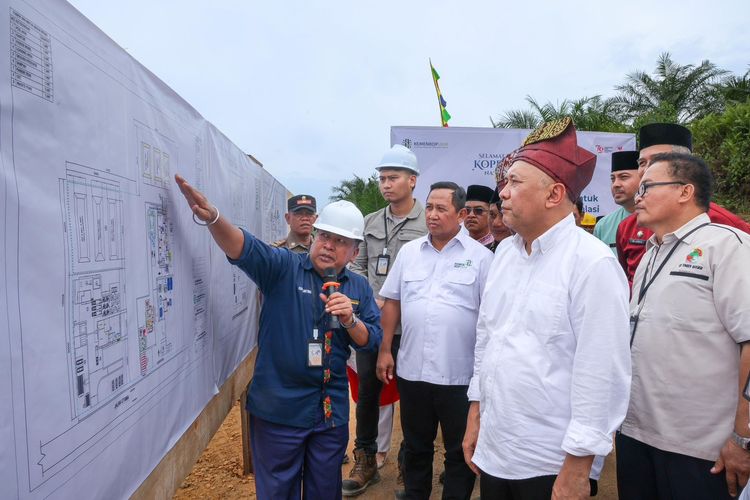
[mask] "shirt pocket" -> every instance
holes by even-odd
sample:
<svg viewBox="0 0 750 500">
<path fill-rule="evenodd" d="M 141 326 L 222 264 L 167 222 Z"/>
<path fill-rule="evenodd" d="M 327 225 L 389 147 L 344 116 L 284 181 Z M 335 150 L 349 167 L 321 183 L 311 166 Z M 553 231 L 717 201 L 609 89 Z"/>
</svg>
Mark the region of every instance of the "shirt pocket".
<svg viewBox="0 0 750 500">
<path fill-rule="evenodd" d="M 426 225 L 424 230 L 420 230 L 412 227 L 402 227 L 395 236 L 400 241 L 402 246 L 405 243 L 413 240 L 423 236 L 426 234 Z"/>
<path fill-rule="evenodd" d="M 476 271 L 473 267 L 457 270 L 451 270 L 446 274 L 444 285 L 441 291 L 445 300 L 451 303 L 456 303 L 464 307 L 474 310 L 478 309 L 478 293 L 476 289 L 475 283 L 477 279 Z"/>
<path fill-rule="evenodd" d="M 427 270 L 419 269 L 406 269 L 403 273 L 403 289 L 401 295 L 401 302 L 409 302 L 417 300 L 423 297 L 427 292 L 428 280 L 429 274 Z"/>
<path fill-rule="evenodd" d="M 542 282 L 532 283 L 532 291 L 528 295 L 526 305 L 526 324 L 529 331 L 543 342 L 564 332 L 562 328 L 563 312 L 568 299 L 568 294 L 566 289 Z"/>
</svg>

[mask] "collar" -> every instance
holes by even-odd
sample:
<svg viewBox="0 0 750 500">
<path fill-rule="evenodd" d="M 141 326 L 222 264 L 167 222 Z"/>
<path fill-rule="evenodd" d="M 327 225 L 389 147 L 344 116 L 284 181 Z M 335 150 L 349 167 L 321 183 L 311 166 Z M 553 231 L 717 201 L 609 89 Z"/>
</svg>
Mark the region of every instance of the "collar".
<svg viewBox="0 0 750 500">
<path fill-rule="evenodd" d="M 286 241 L 287 245 L 290 249 L 299 246 L 301 246 L 306 249 L 309 250 L 311 246 L 311 243 L 306 244 L 297 239 L 291 231 L 287 235 Z M 309 240 L 312 242 L 312 235 Z"/>
<path fill-rule="evenodd" d="M 468 247 L 467 246 L 467 240 L 475 241 L 467 233 L 460 229 L 456 235 L 446 244 L 440 252 L 444 251 L 457 244 L 464 248 Z M 431 235 L 428 233 L 424 238 L 423 236 L 424 240 L 420 245 L 423 249 L 426 245 L 438 251 L 432 243 Z"/>
<path fill-rule="evenodd" d="M 711 221 L 707 213 L 704 212 L 694 218 L 673 232 L 665 234 L 663 238 L 662 245 L 671 243 L 679 240 L 684 237 L 689 232 L 701 224 L 710 223 Z M 648 239 L 646 248 L 649 249 L 654 246 L 658 246 L 656 239 L 656 235 L 652 234 L 650 238 Z M 681 241 L 685 244 L 690 244 L 695 237 L 695 233 Z"/>
<path fill-rule="evenodd" d="M 419 200 L 414 199 L 414 204 L 411 210 L 403 219 L 415 219 L 419 216 L 422 211 L 423 213 L 423 208 Z M 390 204 L 385 207 L 385 215 L 389 220 L 393 221 L 393 213 L 392 215 Z"/>
<path fill-rule="evenodd" d="M 476 240 L 479 243 L 486 246 L 487 245 L 493 242 L 494 242 L 494 238 L 491 232 L 489 232 L 489 233 L 482 237 Z"/>
<path fill-rule="evenodd" d="M 571 213 L 552 226 L 540 236 L 531 243 L 532 253 L 538 251 L 544 254 L 549 251 L 554 247 L 558 240 L 563 239 L 568 237 L 566 233 L 576 229 L 575 219 L 572 213 Z M 525 244 L 524 239 L 518 234 L 514 234 L 513 244 L 526 256 Z"/>
</svg>

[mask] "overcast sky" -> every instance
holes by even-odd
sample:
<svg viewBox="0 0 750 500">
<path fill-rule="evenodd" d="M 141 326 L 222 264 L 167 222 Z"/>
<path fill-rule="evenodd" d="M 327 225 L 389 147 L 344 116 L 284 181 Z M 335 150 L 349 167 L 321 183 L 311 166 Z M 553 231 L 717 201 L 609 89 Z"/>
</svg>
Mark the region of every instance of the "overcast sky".
<svg viewBox="0 0 750 500">
<path fill-rule="evenodd" d="M 375 2 L 313 1 L 130 0 L 126 1 L 72 0 L 72 4 L 123 48 L 176 91 L 244 151 L 253 155 L 292 192 L 313 194 L 324 204 L 330 194 L 330 187 L 355 174 L 368 177 L 389 144 L 391 125 L 440 126 L 439 115 L 428 63 L 430 57 L 441 76 L 440 85 L 454 126 L 489 127 L 489 118 L 510 109 L 526 107 L 526 94 L 544 102 L 595 95 L 611 96 L 629 71 L 653 71 L 659 54 L 668 50 L 678 64 L 699 64 L 704 58 L 740 75 L 750 65 L 750 3 L 746 0 L 713 2 L 697 1 L 518 1 L 381 1 Z"/>
</svg>

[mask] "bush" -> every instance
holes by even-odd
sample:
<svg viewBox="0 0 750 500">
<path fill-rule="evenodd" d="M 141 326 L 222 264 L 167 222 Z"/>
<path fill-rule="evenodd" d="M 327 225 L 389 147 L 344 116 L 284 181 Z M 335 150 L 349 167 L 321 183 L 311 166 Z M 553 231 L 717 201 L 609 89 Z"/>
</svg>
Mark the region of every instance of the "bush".
<svg viewBox="0 0 750 500">
<path fill-rule="evenodd" d="M 724 113 L 708 116 L 694 122 L 691 126 L 694 144 L 694 153 L 704 159 L 711 168 L 716 180 L 716 199 L 730 209 L 745 214 L 750 214 L 750 101 L 728 106 Z"/>
</svg>

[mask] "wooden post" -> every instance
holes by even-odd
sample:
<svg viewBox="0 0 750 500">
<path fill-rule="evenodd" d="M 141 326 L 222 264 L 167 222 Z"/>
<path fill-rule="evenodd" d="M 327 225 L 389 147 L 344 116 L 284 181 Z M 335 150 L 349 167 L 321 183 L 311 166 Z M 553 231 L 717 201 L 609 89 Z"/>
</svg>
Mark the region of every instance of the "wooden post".
<svg viewBox="0 0 750 500">
<path fill-rule="evenodd" d="M 252 452 L 250 444 L 250 432 L 249 415 L 246 408 L 247 394 L 247 390 L 246 388 L 241 397 L 240 403 L 242 443 L 243 457 L 243 474 L 246 475 L 254 473 Z"/>
</svg>

